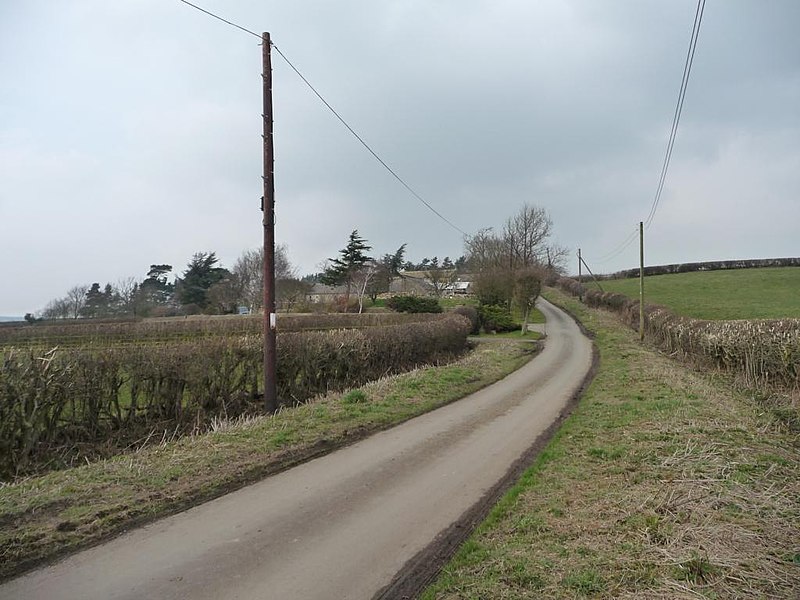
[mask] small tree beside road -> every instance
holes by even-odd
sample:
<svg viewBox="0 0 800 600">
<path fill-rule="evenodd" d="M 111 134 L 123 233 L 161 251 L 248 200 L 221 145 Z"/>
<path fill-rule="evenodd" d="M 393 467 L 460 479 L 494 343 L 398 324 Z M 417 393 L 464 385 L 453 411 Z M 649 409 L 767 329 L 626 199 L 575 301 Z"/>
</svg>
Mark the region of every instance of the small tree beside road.
<svg viewBox="0 0 800 600">
<path fill-rule="evenodd" d="M 522 335 L 526 333 L 531 310 L 534 308 L 536 300 L 541 292 L 541 278 L 538 272 L 534 269 L 527 269 L 517 273 L 514 289 L 514 300 L 517 306 L 522 313 L 523 318 Z"/>
</svg>

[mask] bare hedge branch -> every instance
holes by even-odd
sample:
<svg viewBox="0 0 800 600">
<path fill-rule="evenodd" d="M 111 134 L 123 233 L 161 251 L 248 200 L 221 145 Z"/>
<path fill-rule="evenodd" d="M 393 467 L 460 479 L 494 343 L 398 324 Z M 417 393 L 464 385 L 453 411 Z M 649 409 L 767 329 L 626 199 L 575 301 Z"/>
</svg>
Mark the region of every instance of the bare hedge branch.
<svg viewBox="0 0 800 600">
<path fill-rule="evenodd" d="M 189 431 L 204 427 L 216 416 L 230 417 L 261 410 L 262 338 L 257 335 L 239 334 L 177 341 L 122 344 L 94 342 L 73 348 L 7 348 L 0 351 L 0 477 L 5 478 L 37 469 L 36 464 L 73 451 L 77 446 L 103 444 L 122 447 L 155 428 Z M 279 332 L 278 337 L 277 388 L 282 405 L 294 405 L 320 393 L 357 386 L 384 375 L 451 358 L 465 351 L 471 324 L 462 315 L 425 315 L 424 320 L 397 325 L 321 331 Z M 390 319 L 358 318 L 371 315 L 338 315 L 336 321 L 362 324 L 396 320 L 393 314 Z M 333 322 L 324 317 L 307 320 L 318 325 Z"/>
</svg>

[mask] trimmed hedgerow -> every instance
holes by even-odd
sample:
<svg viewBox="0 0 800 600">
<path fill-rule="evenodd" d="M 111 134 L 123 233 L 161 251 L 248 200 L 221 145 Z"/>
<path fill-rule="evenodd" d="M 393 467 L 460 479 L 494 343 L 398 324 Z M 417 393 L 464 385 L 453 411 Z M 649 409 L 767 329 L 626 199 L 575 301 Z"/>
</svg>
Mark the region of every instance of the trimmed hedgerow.
<svg viewBox="0 0 800 600">
<path fill-rule="evenodd" d="M 800 266 L 800 257 L 788 257 L 786 258 L 760 259 L 714 261 L 648 266 L 643 267 L 645 276 L 665 274 L 738 269 L 784 267 L 795 267 Z M 639 277 L 639 269 L 630 269 L 615 273 L 605 278 L 618 279 Z"/>
<path fill-rule="evenodd" d="M 222 316 L 174 317 L 159 319 L 116 321 L 106 321 L 86 319 L 7 325 L 0 327 L 0 345 L 20 347 L 26 345 L 81 346 L 91 343 L 108 344 L 112 342 L 119 344 L 154 342 L 184 341 L 195 338 L 222 337 L 237 335 L 260 335 L 263 330 L 263 317 L 259 315 L 227 315 Z M 277 318 L 279 331 L 298 331 L 385 326 L 424 321 L 437 318 L 433 315 L 424 314 L 402 314 L 387 312 L 383 313 L 279 314 Z"/>
<path fill-rule="evenodd" d="M 795 390 L 800 388 L 800 319 L 712 321 L 706 321 L 679 316 L 664 307 L 645 305 L 645 335 L 668 353 L 678 353 L 699 363 L 731 372 L 751 387 L 776 387 Z M 639 317 L 639 303 L 621 294 L 588 290 L 571 278 L 563 278 L 558 281 L 558 287 L 575 296 L 582 295 L 587 306 L 607 309 L 618 313 L 627 324 L 638 329 Z"/>
<path fill-rule="evenodd" d="M 180 432 L 201 429 L 216 416 L 232 416 L 261 410 L 263 342 L 259 336 L 212 337 L 180 342 L 116 345 L 90 345 L 85 347 L 47 350 L 41 348 L 5 349 L 0 354 L 0 478 L 37 470 L 42 462 L 90 454 L 97 446 L 124 447 L 156 429 Z M 451 358 L 466 350 L 470 324 L 465 317 L 450 314 L 422 322 L 362 329 L 278 333 L 277 387 L 279 399 L 285 406 L 302 402 L 317 394 L 354 387 L 384 375 Z"/>
</svg>

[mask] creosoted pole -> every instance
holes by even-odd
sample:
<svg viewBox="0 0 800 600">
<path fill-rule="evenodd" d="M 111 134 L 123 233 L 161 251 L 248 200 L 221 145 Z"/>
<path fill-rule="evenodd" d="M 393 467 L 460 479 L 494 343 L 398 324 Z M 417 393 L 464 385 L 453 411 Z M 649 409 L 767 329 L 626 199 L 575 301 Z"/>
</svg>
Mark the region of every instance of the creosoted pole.
<svg viewBox="0 0 800 600">
<path fill-rule="evenodd" d="M 264 408 L 269 413 L 277 411 L 276 382 L 276 328 L 275 295 L 274 253 L 275 247 L 274 224 L 275 225 L 273 125 L 271 52 L 270 34 L 265 31 L 262 35 L 263 81 L 263 194 L 262 202 L 263 222 L 263 284 L 264 328 Z"/>
<path fill-rule="evenodd" d="M 582 290 L 582 262 L 581 249 L 579 248 L 577 253 L 578 257 L 578 281 L 581 286 L 578 290 Z M 582 301 L 583 297 L 582 291 L 579 291 L 579 300 Z"/>
<path fill-rule="evenodd" d="M 641 221 L 639 225 L 640 243 L 640 296 L 639 319 L 640 340 L 644 340 L 645 333 L 644 328 L 644 245 L 643 224 Z"/>
</svg>

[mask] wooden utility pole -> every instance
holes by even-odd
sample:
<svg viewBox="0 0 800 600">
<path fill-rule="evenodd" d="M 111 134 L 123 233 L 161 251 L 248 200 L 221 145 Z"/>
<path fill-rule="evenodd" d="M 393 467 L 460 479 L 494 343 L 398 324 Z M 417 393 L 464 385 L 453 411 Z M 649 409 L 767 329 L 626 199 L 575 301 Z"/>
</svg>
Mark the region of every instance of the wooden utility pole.
<svg viewBox="0 0 800 600">
<path fill-rule="evenodd" d="M 581 249 L 579 248 L 577 253 L 578 257 L 578 282 L 582 287 L 582 262 Z M 581 301 L 583 300 L 581 291 L 579 294 L 579 300 Z M 581 289 L 583 288 L 578 288 Z"/>
<path fill-rule="evenodd" d="M 643 224 L 641 221 L 639 225 L 640 249 L 640 293 L 639 322 L 640 341 L 643 341 L 645 336 L 644 325 L 644 245 Z"/>
<path fill-rule="evenodd" d="M 270 413 L 277 411 L 276 380 L 276 330 L 274 261 L 275 247 L 274 224 L 275 225 L 273 125 L 271 52 L 270 34 L 266 32 L 262 33 L 263 86 L 263 194 L 261 207 L 263 214 L 263 260 L 264 358 L 263 372 L 264 380 L 264 406 L 266 411 Z"/>
</svg>

